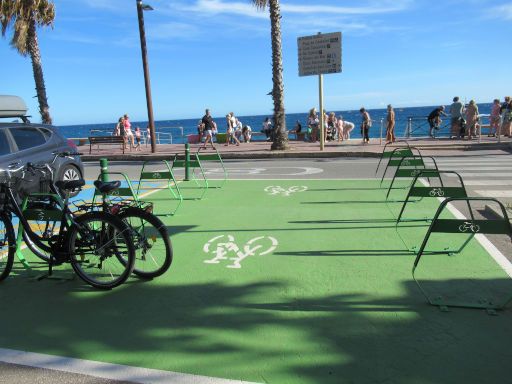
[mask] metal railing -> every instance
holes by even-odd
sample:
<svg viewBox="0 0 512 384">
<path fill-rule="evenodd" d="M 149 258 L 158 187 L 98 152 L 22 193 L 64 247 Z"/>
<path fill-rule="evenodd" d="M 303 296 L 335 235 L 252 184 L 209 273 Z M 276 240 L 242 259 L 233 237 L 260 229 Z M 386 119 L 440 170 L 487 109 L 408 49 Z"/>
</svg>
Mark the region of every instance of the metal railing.
<svg viewBox="0 0 512 384">
<path fill-rule="evenodd" d="M 402 139 L 409 139 L 413 138 L 420 139 L 430 137 L 430 126 L 428 122 L 428 117 L 424 116 L 416 116 L 412 117 L 408 117 L 405 123 L 405 128 Z M 448 137 L 452 136 L 451 119 L 449 116 L 444 118 L 438 130 L 433 130 L 434 137 Z M 478 114 L 479 122 L 476 127 L 479 143 L 481 140 L 482 130 L 486 129 L 490 129 L 490 115 L 486 114 Z M 386 118 L 380 118 L 380 142 L 381 146 L 386 133 Z M 404 121 L 396 121 L 396 126 L 403 125 Z M 498 135 L 498 142 L 500 142 L 500 138 Z M 395 127 L 395 131 L 397 131 L 397 127 Z"/>
<path fill-rule="evenodd" d="M 180 126 L 174 127 L 160 127 L 156 128 L 155 137 L 157 144 L 173 144 L 174 138 L 179 138 L 183 140 L 185 139 L 184 132 L 184 128 Z M 91 129 L 89 132 L 89 136 L 111 136 L 114 134 L 113 130 L 101 129 Z M 141 134 L 141 139 L 145 144 L 149 143 L 147 131 L 143 131 Z M 175 132 L 173 136 L 173 131 Z"/>
</svg>

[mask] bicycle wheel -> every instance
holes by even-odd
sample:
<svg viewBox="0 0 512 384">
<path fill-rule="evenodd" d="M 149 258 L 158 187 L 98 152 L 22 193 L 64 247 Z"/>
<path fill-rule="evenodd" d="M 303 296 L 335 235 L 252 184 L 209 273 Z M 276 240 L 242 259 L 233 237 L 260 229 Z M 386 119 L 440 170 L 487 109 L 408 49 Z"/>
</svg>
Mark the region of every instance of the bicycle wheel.
<svg viewBox="0 0 512 384">
<path fill-rule="evenodd" d="M 48 262 L 50 259 L 50 242 L 55 241 L 60 231 L 62 216 L 62 209 L 55 200 L 41 200 L 29 201 L 25 210 L 24 211 L 24 215 L 35 237 L 49 248 L 45 250 L 39 247 L 35 244 L 25 231 L 23 231 L 23 239 L 28 248 L 38 257 L 44 261 Z"/>
<path fill-rule="evenodd" d="M 163 222 L 156 216 L 140 208 L 129 208 L 122 211 L 118 216 L 121 219 L 130 227 L 130 231 L 135 250 L 135 263 L 133 273 L 140 277 L 149 279 L 160 276 L 168 270 L 172 262 L 172 247 L 168 232 Z"/>
<path fill-rule="evenodd" d="M 0 214 L 0 281 L 1 281 L 8 277 L 13 265 L 15 249 L 15 239 L 13 227 L 10 219 L 4 214 Z"/>
<path fill-rule="evenodd" d="M 102 212 L 89 212 L 78 217 L 75 224 L 70 229 L 68 235 L 68 249 L 71 265 L 80 278 L 94 287 L 102 289 L 111 289 L 125 282 L 132 272 L 134 265 L 134 249 L 130 234 L 130 229 L 123 221 L 110 214 Z"/>
</svg>

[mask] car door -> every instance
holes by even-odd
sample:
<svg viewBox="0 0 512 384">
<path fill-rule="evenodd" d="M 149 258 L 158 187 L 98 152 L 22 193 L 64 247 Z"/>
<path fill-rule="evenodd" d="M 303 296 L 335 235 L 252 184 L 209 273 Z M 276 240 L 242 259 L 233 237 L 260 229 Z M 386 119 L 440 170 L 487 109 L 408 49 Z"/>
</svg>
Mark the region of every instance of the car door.
<svg viewBox="0 0 512 384">
<path fill-rule="evenodd" d="M 15 159 L 17 157 L 13 153 L 13 147 L 12 142 L 10 136 L 5 128 L 0 128 L 0 169 L 7 169 Z"/>
<path fill-rule="evenodd" d="M 53 158 L 52 152 L 55 150 L 54 146 L 46 144 L 51 134 L 42 131 L 42 130 L 35 127 L 17 127 L 15 128 L 10 128 L 9 130 L 15 145 L 15 149 L 14 153 L 18 159 L 24 163 L 31 162 L 37 163 L 44 162 L 50 162 Z"/>
</svg>

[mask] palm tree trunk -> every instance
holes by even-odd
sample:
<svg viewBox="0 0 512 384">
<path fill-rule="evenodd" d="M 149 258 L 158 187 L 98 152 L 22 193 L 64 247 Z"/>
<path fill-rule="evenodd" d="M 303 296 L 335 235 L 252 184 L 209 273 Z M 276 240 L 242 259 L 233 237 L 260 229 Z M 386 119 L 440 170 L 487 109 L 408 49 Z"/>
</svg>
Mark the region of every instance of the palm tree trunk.
<svg viewBox="0 0 512 384">
<path fill-rule="evenodd" d="M 52 119 L 50 115 L 43 73 L 41 56 L 38 43 L 35 20 L 32 19 L 29 24 L 27 44 L 28 45 L 27 49 L 31 58 L 35 82 L 37 96 L 39 104 L 41 118 L 43 124 L 52 124 Z"/>
<path fill-rule="evenodd" d="M 286 126 L 284 103 L 284 88 L 282 72 L 283 72 L 282 53 L 281 28 L 280 23 L 281 16 L 279 0 L 270 0 L 269 3 L 271 26 L 272 60 L 273 86 L 272 95 L 274 106 L 274 129 L 275 131 L 274 140 L 271 146 L 271 150 L 284 150 L 288 149 L 288 136 Z"/>
</svg>

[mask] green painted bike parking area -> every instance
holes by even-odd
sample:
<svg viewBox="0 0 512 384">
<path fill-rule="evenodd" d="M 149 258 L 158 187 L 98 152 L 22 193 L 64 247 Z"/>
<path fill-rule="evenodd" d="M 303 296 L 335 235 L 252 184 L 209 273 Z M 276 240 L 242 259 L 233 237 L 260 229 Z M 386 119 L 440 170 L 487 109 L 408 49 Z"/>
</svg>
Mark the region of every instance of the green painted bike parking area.
<svg viewBox="0 0 512 384">
<path fill-rule="evenodd" d="M 486 310 L 430 306 L 424 294 L 441 303 L 505 304 L 512 296 L 512 280 L 506 267 L 485 249 L 481 237 L 470 228 L 433 232 L 414 273 L 417 284 L 411 275 L 417 254 L 439 206 L 438 197 L 423 192 L 408 196 L 410 181 L 397 179 L 386 201 L 390 180 L 366 180 L 229 180 L 220 188 L 210 188 L 206 194 L 192 181 L 178 185 L 182 194 L 203 198 L 166 201 L 173 190 L 159 190 L 147 196 L 171 233 L 174 258 L 168 273 L 149 282 L 134 278 L 112 291 L 94 291 L 77 279 L 70 281 L 34 281 L 32 272 L 16 262 L 10 277 L 3 282 L 0 292 L 4 315 L 1 319 L 0 348 L 4 348 L 220 378 L 266 383 L 412 383 L 505 382 L 507 363 L 511 358 L 512 320 L 508 306 L 493 317 Z M 461 225 L 453 211 L 445 210 L 439 218 Z M 47 268 L 27 253 L 27 260 L 35 270 Z M 72 277 L 71 268 L 57 266 L 55 274 Z M 401 212 L 406 198 L 408 208 Z"/>
</svg>

